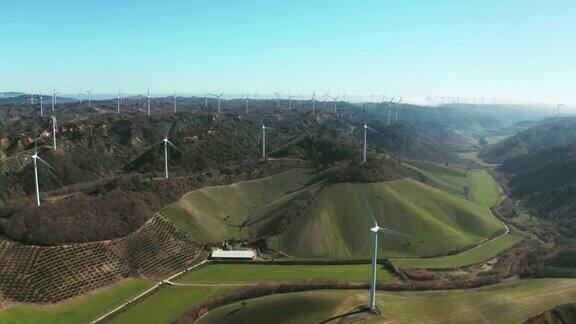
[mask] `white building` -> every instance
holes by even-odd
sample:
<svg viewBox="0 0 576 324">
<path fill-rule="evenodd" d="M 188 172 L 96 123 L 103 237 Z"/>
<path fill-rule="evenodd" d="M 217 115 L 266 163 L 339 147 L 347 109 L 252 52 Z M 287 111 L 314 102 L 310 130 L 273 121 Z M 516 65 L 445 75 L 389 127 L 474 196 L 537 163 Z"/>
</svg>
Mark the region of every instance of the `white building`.
<svg viewBox="0 0 576 324">
<path fill-rule="evenodd" d="M 229 250 L 215 249 L 212 253 L 210 259 L 231 260 L 253 260 L 255 257 L 255 252 L 252 250 Z"/>
</svg>

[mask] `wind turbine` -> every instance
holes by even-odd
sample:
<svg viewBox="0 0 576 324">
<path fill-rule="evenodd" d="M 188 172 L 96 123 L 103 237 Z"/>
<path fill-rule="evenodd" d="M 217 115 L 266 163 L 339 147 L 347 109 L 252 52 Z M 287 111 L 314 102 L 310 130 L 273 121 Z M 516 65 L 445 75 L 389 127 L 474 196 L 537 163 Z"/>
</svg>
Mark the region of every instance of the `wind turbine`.
<svg viewBox="0 0 576 324">
<path fill-rule="evenodd" d="M 379 134 L 379 132 L 368 126 L 367 127 L 366 119 L 364 122 L 363 129 L 364 133 L 363 134 L 363 154 L 362 159 L 364 164 L 366 163 L 367 155 L 367 131 L 369 130 L 375 133 Z M 362 106 L 364 114 L 365 114 L 364 105 L 363 103 Z"/>
<path fill-rule="evenodd" d="M 172 146 L 175 149 L 179 152 L 181 152 L 168 138 L 168 136 L 170 128 L 167 128 L 164 139 L 163 140 L 164 145 L 165 165 L 165 178 L 167 179 L 169 178 L 168 161 L 168 145 Z"/>
<path fill-rule="evenodd" d="M 35 104 L 34 103 L 34 94 L 32 93 L 31 92 L 30 97 L 31 105 Z"/>
<path fill-rule="evenodd" d="M 56 94 L 60 92 L 56 92 L 53 88 L 52 101 L 52 110 L 54 113 L 55 109 L 56 102 L 57 98 L 56 100 Z"/>
<path fill-rule="evenodd" d="M 122 94 L 120 90 L 119 90 L 118 94 L 117 103 L 117 113 L 119 116 L 120 112 L 120 107 Z"/>
<path fill-rule="evenodd" d="M 314 91 L 312 95 L 311 102 L 312 100 L 312 113 L 315 114 L 315 110 L 316 98 L 315 100 L 316 95 L 316 91 Z"/>
<path fill-rule="evenodd" d="M 147 115 L 149 116 L 151 115 L 150 106 L 150 92 L 148 87 L 147 90 Z"/>
<path fill-rule="evenodd" d="M 340 97 L 340 95 L 339 95 L 335 97 L 328 96 L 330 99 L 334 100 L 334 113 L 337 113 L 337 108 L 338 100 Z"/>
<path fill-rule="evenodd" d="M 34 172 L 35 184 L 36 198 L 37 206 L 41 206 L 40 197 L 39 185 L 38 176 L 38 161 L 42 162 L 43 163 L 50 168 L 50 169 L 55 170 L 49 163 L 44 160 L 38 155 L 37 142 L 38 139 L 34 139 L 34 152 L 31 156 L 32 160 L 33 158 Z"/>
<path fill-rule="evenodd" d="M 266 159 L 266 130 L 271 128 L 267 127 L 263 124 L 262 127 L 262 155 L 263 159 Z"/>
<path fill-rule="evenodd" d="M 395 120 L 398 121 L 398 106 L 399 108 L 401 101 L 402 103 L 403 98 L 404 97 L 400 96 L 398 102 L 396 104 L 395 116 Z"/>
<path fill-rule="evenodd" d="M 220 107 L 222 106 L 220 105 L 221 97 L 222 97 L 224 93 L 219 93 L 221 94 L 209 94 L 215 97 L 216 99 L 217 97 L 217 107 L 218 115 L 220 115 L 221 111 Z"/>
<path fill-rule="evenodd" d="M 204 95 L 205 101 L 205 109 L 208 109 L 208 94 L 205 90 L 204 92 L 205 96 Z"/>
<path fill-rule="evenodd" d="M 87 90 L 86 92 L 88 96 L 88 107 L 92 107 L 91 106 L 92 90 L 91 88 L 91 90 Z"/>
<path fill-rule="evenodd" d="M 281 108 L 280 107 L 280 94 L 282 93 L 278 92 L 274 92 L 274 93 L 277 97 L 277 109 Z"/>
<path fill-rule="evenodd" d="M 176 94 L 174 91 L 173 96 L 173 105 L 174 113 L 177 113 L 177 105 L 176 98 Z"/>
<path fill-rule="evenodd" d="M 388 105 L 388 116 L 387 125 L 390 125 L 391 121 L 391 115 L 392 105 L 394 102 L 394 96 L 393 96 L 390 101 L 389 100 L 387 107 Z"/>
<path fill-rule="evenodd" d="M 53 143 L 53 149 L 56 150 L 57 148 L 57 141 L 56 134 L 57 124 L 57 120 L 55 115 L 54 115 L 51 117 L 52 121 L 52 127 L 53 133 L 52 131 Z"/>
<path fill-rule="evenodd" d="M 404 233 L 383 227 L 380 227 L 377 222 L 372 208 L 369 202 L 365 193 L 364 194 L 364 198 L 365 206 L 368 211 L 372 221 L 373 225 L 369 230 L 370 232 L 370 239 L 373 244 L 372 250 L 371 267 L 370 295 L 369 298 L 369 307 L 371 311 L 374 311 L 376 307 L 376 294 L 377 272 L 378 243 L 378 234 L 380 233 L 387 234 L 392 236 L 396 236 L 408 238 L 413 238 L 413 237 Z"/>
<path fill-rule="evenodd" d="M 43 116 L 43 98 L 42 93 L 39 94 L 40 108 L 40 115 Z"/>
<path fill-rule="evenodd" d="M 323 95 L 323 106 L 325 111 L 327 107 L 326 97 L 327 99 L 328 93 L 326 90 Z"/>
<path fill-rule="evenodd" d="M 565 105 L 563 104 L 561 104 L 558 100 L 557 103 L 557 118 L 560 118 L 560 107 Z"/>
<path fill-rule="evenodd" d="M 248 112 L 248 107 L 249 95 L 247 94 L 242 95 L 246 98 L 244 98 L 245 106 L 245 113 L 247 116 Z"/>
<path fill-rule="evenodd" d="M 289 106 L 289 110 L 292 110 L 292 96 L 290 91 L 288 92 Z"/>
</svg>

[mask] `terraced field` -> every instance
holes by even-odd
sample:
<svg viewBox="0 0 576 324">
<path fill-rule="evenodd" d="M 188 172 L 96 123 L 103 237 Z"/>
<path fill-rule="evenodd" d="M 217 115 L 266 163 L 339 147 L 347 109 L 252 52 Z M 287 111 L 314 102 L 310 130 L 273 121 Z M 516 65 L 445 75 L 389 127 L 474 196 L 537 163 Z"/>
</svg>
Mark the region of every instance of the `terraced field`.
<svg viewBox="0 0 576 324">
<path fill-rule="evenodd" d="M 519 323 L 550 308 L 576 300 L 576 279 L 537 279 L 502 284 L 476 289 L 448 291 L 408 292 L 379 292 L 377 298 L 378 304 L 382 314 L 367 321 L 369 323 L 380 323 L 388 321 L 398 323 Z M 368 293 L 364 291 L 310 291 L 269 296 L 247 300 L 245 306 L 237 303 L 217 308 L 200 319 L 199 323 L 316 323 L 339 317 L 359 306 L 367 304 Z"/>
</svg>

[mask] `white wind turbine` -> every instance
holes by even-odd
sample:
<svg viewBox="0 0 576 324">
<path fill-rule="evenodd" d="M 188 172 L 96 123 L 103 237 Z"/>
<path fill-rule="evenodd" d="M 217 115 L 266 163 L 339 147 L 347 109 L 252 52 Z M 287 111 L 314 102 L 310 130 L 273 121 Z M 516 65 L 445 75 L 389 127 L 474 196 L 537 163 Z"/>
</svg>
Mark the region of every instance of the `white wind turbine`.
<svg viewBox="0 0 576 324">
<path fill-rule="evenodd" d="M 316 91 L 314 91 L 312 95 L 311 102 L 312 100 L 312 114 L 315 114 L 315 109 L 316 101 L 315 96 L 316 98 Z"/>
<path fill-rule="evenodd" d="M 150 92 L 148 87 L 147 90 L 147 115 L 149 116 L 151 115 L 150 104 Z"/>
<path fill-rule="evenodd" d="M 364 130 L 363 137 L 363 155 L 362 157 L 364 165 L 366 163 L 367 155 L 367 131 L 369 130 L 375 133 L 379 133 L 377 131 L 368 126 L 367 125 L 366 121 L 365 120 L 363 127 L 363 132 Z M 363 103 L 363 107 L 364 109 L 364 105 Z"/>
<path fill-rule="evenodd" d="M 174 113 L 177 113 L 177 107 L 176 94 L 174 91 L 173 96 L 173 107 Z"/>
<path fill-rule="evenodd" d="M 337 109 L 338 101 L 340 97 L 340 95 L 339 95 L 335 97 L 327 96 L 331 99 L 334 100 L 334 113 L 337 113 Z"/>
<path fill-rule="evenodd" d="M 122 95 L 121 91 L 119 89 L 118 93 L 117 102 L 117 113 L 119 116 L 120 112 L 120 107 Z"/>
<path fill-rule="evenodd" d="M 52 131 L 53 145 L 53 149 L 56 150 L 57 148 L 57 139 L 56 135 L 57 127 L 57 119 L 55 115 L 54 115 L 51 117 L 52 121 Z"/>
<path fill-rule="evenodd" d="M 86 93 L 88 97 L 88 107 L 91 107 L 92 92 L 92 88 L 91 90 L 87 90 Z"/>
<path fill-rule="evenodd" d="M 395 116 L 395 120 L 398 121 L 398 109 L 400 105 L 401 101 L 402 103 L 403 98 L 404 97 L 400 96 L 398 102 L 396 104 Z"/>
<path fill-rule="evenodd" d="M 39 94 L 40 108 L 40 115 L 43 116 L 43 98 L 42 93 Z"/>
<path fill-rule="evenodd" d="M 281 108 L 280 107 L 280 94 L 282 93 L 278 92 L 274 92 L 275 96 L 276 94 L 277 100 L 277 109 Z"/>
<path fill-rule="evenodd" d="M 34 103 L 34 95 L 32 92 L 30 95 L 30 100 L 32 106 Z"/>
<path fill-rule="evenodd" d="M 208 109 L 208 94 L 205 90 L 204 92 L 205 105 L 205 109 Z"/>
<path fill-rule="evenodd" d="M 396 236 L 408 238 L 413 238 L 412 236 L 390 229 L 379 226 L 377 222 L 372 208 L 369 202 L 365 193 L 364 195 L 365 206 L 369 213 L 373 226 L 369 229 L 370 233 L 370 239 L 373 244 L 372 248 L 371 269 L 370 291 L 369 300 L 369 307 L 371 311 L 375 311 L 376 307 L 376 294 L 377 272 L 378 244 L 378 234 L 381 233 Z"/>
<path fill-rule="evenodd" d="M 262 155 L 263 159 L 266 159 L 266 130 L 271 128 L 267 127 L 263 124 L 262 127 Z"/>
<path fill-rule="evenodd" d="M 323 95 L 323 105 L 325 111 L 327 107 L 327 102 L 326 100 L 328 96 L 328 92 L 326 90 Z"/>
<path fill-rule="evenodd" d="M 219 116 L 221 112 L 221 97 L 222 97 L 224 93 L 219 93 L 221 94 L 209 94 L 214 97 L 217 98 L 217 112 Z"/>
<path fill-rule="evenodd" d="M 292 110 L 292 100 L 293 96 L 292 96 L 290 91 L 288 92 L 289 106 L 289 110 Z"/>
<path fill-rule="evenodd" d="M 248 106 L 249 96 L 248 94 L 244 94 L 243 97 L 244 97 L 245 109 L 245 113 L 247 116 L 248 112 Z"/>
<path fill-rule="evenodd" d="M 168 161 L 168 145 L 172 146 L 175 149 L 180 152 L 182 152 L 168 139 L 168 135 L 170 128 L 168 128 L 166 132 L 165 137 L 163 140 L 164 145 L 165 165 L 165 178 L 167 179 L 169 178 Z"/>
<path fill-rule="evenodd" d="M 557 107 L 556 105 L 557 111 L 557 118 L 560 118 L 560 107 L 565 105 L 563 104 L 561 104 L 558 100 L 557 102 Z"/>
<path fill-rule="evenodd" d="M 54 88 L 53 90 L 52 97 L 52 109 L 53 113 L 55 110 L 56 102 L 57 98 L 56 100 L 56 94 L 60 93 L 58 92 L 56 92 Z"/>
<path fill-rule="evenodd" d="M 390 101 L 389 101 L 387 105 L 388 107 L 388 116 L 387 125 L 390 125 L 391 121 L 391 114 L 392 106 L 394 102 L 394 96 L 393 96 Z"/>
</svg>

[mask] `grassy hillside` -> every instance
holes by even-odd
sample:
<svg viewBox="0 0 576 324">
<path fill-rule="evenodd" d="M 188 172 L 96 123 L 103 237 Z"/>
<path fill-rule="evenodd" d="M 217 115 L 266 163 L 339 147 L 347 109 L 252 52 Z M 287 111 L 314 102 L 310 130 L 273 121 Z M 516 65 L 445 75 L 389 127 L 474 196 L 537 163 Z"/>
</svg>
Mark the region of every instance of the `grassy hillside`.
<svg viewBox="0 0 576 324">
<path fill-rule="evenodd" d="M 426 183 L 429 185 L 446 191 L 455 194 L 462 196 L 466 196 L 467 178 L 467 173 L 465 168 L 455 165 L 448 165 L 426 161 L 410 160 L 406 164 L 427 176 Z"/>
<path fill-rule="evenodd" d="M 316 179 L 318 175 L 310 170 L 292 170 L 283 173 L 260 179 L 242 182 L 226 186 L 206 187 L 187 193 L 178 201 L 165 207 L 166 215 L 182 230 L 188 233 L 193 237 L 203 241 L 219 241 L 234 238 L 247 238 L 249 234 L 247 226 L 255 227 L 264 226 L 268 217 L 272 218 L 279 213 L 283 206 L 298 196 L 297 191 Z"/>
<path fill-rule="evenodd" d="M 401 323 L 520 323 L 531 317 L 555 306 L 575 301 L 576 297 L 576 279 L 541 279 L 515 282 L 475 289 L 450 291 L 412 292 L 379 292 L 377 298 L 378 304 L 382 314 L 365 322 L 371 323 L 393 322 Z M 245 306 L 236 303 L 218 308 L 202 318 L 198 323 L 304 323 L 321 322 L 342 315 L 359 306 L 367 304 L 368 291 L 312 291 L 275 295 L 248 300 Z"/>
<path fill-rule="evenodd" d="M 502 191 L 499 185 L 493 177 L 485 170 L 475 170 L 471 172 L 470 177 L 469 185 L 470 191 L 470 200 L 479 205 L 488 208 L 494 205 L 500 200 L 500 196 L 502 195 Z"/>
<path fill-rule="evenodd" d="M 45 307 L 34 307 L 22 304 L 16 304 L 0 311 L 0 323 L 87 323 L 92 321 L 135 296 L 149 288 L 152 284 L 151 282 L 142 280 L 129 280 L 110 287 L 73 301 L 61 303 Z"/>
<path fill-rule="evenodd" d="M 331 185 L 322 190 L 309 207 L 304 217 L 300 217 L 286 229 L 278 239 L 278 248 L 291 256 L 305 258 L 321 258 L 325 257 L 344 258 L 369 257 L 370 248 L 368 230 L 371 224 L 369 213 L 364 204 L 364 193 L 375 210 L 379 225 L 414 235 L 419 240 L 409 240 L 386 236 L 379 240 L 380 255 L 391 256 L 405 255 L 412 256 L 420 256 L 446 252 L 478 243 L 498 231 L 503 229 L 503 225 L 491 215 L 487 209 L 467 201 L 464 199 L 416 181 L 404 179 L 390 182 L 363 184 L 340 183 Z"/>
<path fill-rule="evenodd" d="M 522 236 L 514 234 L 506 234 L 508 235 L 501 236 L 491 241 L 476 248 L 454 255 L 432 258 L 397 258 L 392 260 L 399 268 L 426 268 L 428 269 L 457 268 L 475 264 L 486 261 L 507 250 L 523 239 Z"/>
</svg>

